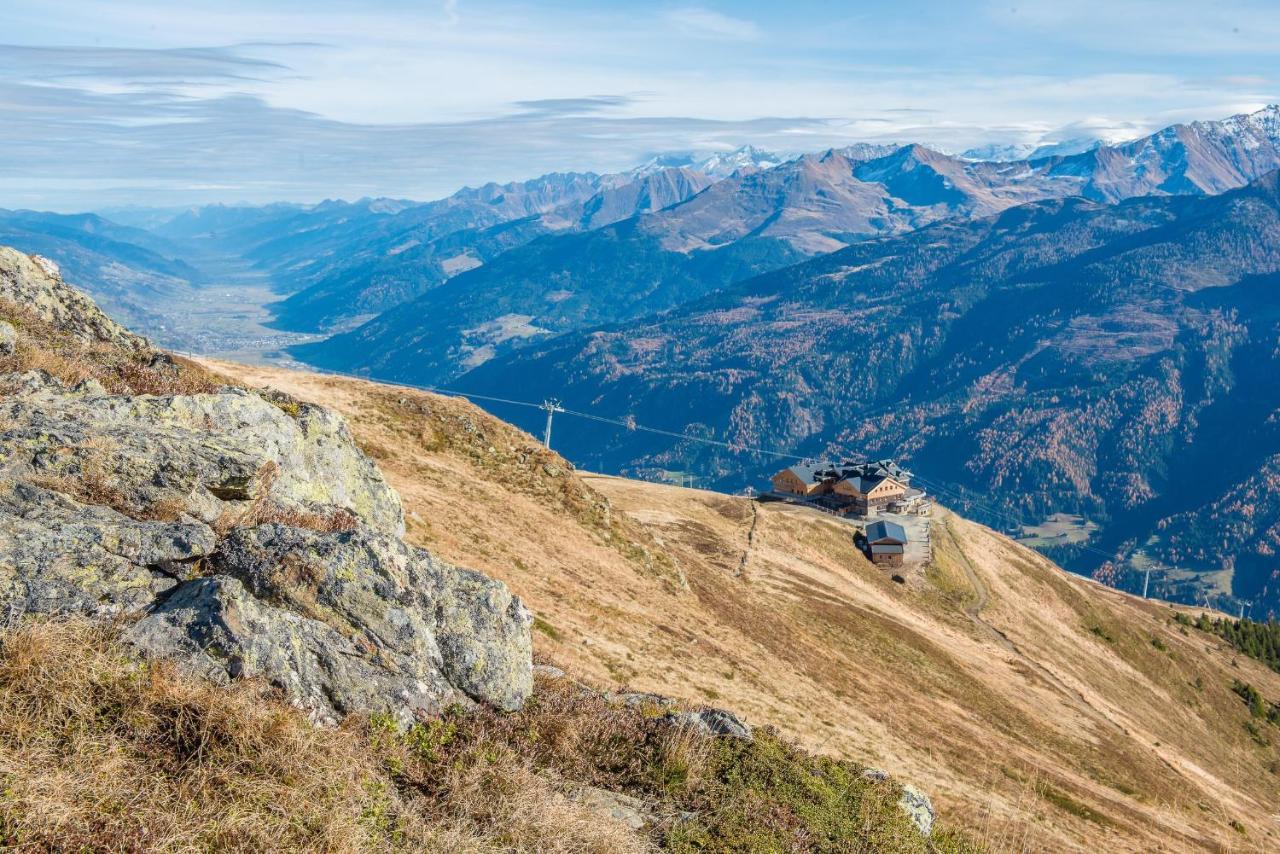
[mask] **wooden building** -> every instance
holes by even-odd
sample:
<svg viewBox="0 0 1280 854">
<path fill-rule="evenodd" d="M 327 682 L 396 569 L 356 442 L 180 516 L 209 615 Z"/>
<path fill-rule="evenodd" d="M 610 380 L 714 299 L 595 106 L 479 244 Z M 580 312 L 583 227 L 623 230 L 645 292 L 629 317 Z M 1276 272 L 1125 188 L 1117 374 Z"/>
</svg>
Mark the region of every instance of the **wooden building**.
<svg viewBox="0 0 1280 854">
<path fill-rule="evenodd" d="M 890 460 L 844 463 L 836 467 L 829 463 L 804 463 L 791 466 L 775 474 L 771 480 L 774 493 L 804 499 L 809 503 L 839 514 L 869 515 L 890 508 L 901 508 L 912 494 L 919 496 L 924 493 L 910 487 L 911 474 Z"/>
<path fill-rule="evenodd" d="M 834 467 L 829 464 L 810 464 L 806 463 L 791 466 L 774 475 L 771 480 L 775 492 L 806 497 L 825 494 L 831 491 L 831 486 L 836 474 Z"/>
<path fill-rule="evenodd" d="M 875 475 L 851 474 L 840 478 L 832 485 L 832 494 L 847 500 L 851 511 L 860 515 L 867 515 L 873 511 L 878 511 L 890 504 L 901 501 L 906 495 L 907 487 L 893 478 L 886 475 Z"/>
<path fill-rule="evenodd" d="M 866 527 L 865 532 L 867 552 L 875 565 L 897 567 L 903 565 L 906 544 L 907 540 L 905 530 L 897 523 L 886 521 L 876 521 Z"/>
</svg>

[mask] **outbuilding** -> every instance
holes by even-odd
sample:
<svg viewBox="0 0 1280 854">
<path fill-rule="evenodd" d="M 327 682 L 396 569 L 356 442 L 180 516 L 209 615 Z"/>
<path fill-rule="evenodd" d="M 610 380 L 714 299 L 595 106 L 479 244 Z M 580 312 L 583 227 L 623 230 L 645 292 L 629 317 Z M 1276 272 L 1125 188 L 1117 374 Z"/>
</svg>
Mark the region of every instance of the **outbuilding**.
<svg viewBox="0 0 1280 854">
<path fill-rule="evenodd" d="M 904 558 L 907 540 L 905 531 L 900 524 L 889 521 L 880 520 L 868 525 L 865 530 L 866 546 L 870 558 L 874 564 L 882 566 L 902 566 Z"/>
</svg>

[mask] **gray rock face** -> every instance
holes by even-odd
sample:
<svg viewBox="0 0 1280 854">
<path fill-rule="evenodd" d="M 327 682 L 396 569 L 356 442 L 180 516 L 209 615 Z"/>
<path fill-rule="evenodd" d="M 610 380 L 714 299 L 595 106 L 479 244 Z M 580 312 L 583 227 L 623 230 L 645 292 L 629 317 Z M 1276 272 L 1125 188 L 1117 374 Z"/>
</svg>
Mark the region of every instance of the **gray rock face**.
<svg viewBox="0 0 1280 854">
<path fill-rule="evenodd" d="M 391 712 L 402 725 L 410 725 L 418 713 L 435 713 L 459 697 L 440 672 L 423 666 L 414 673 L 400 672 L 336 628 L 319 620 L 309 619 L 287 609 L 272 606 L 250 594 L 239 580 L 224 576 L 215 576 L 182 583 L 174 592 L 128 631 L 127 640 L 151 655 L 174 659 L 200 675 L 223 683 L 239 677 L 259 677 L 280 688 L 295 705 L 307 711 L 315 723 L 337 724 L 347 712 Z"/>
<path fill-rule="evenodd" d="M 293 610 L 336 627 L 347 637 L 358 638 L 372 656 L 390 663 L 407 678 L 425 681 L 430 673 L 439 672 L 468 697 L 506 709 L 518 708 L 532 689 L 530 613 L 502 584 L 481 574 L 452 566 L 395 538 L 365 530 L 325 534 L 277 525 L 233 530 L 212 560 L 216 571 L 240 579 L 258 598 L 286 604 Z"/>
<path fill-rule="evenodd" d="M 17 345 L 17 333 L 13 325 L 6 321 L 0 321 L 0 356 L 6 356 L 11 355 L 15 352 Z"/>
<path fill-rule="evenodd" d="M 0 607 L 12 613 L 80 613 L 104 617 L 136 613 L 147 607 L 165 585 L 163 577 L 214 551 L 215 535 L 208 525 L 136 521 L 106 507 L 86 506 L 53 491 L 26 484 L 0 483 Z"/>
<path fill-rule="evenodd" d="M 226 387 L 214 393 L 164 396 L 110 394 L 94 379 L 69 388 L 41 370 L 0 377 L 6 393 L 0 400 L 0 620 L 31 614 L 81 614 L 102 618 L 138 618 L 126 635 L 135 647 L 220 681 L 253 676 L 274 684 L 317 722 L 335 723 L 351 712 L 388 712 L 404 725 L 453 703 L 486 702 L 504 709 L 518 709 L 532 689 L 530 614 L 501 582 L 452 566 L 400 541 L 405 525 L 399 498 L 360 450 L 338 414 L 279 395 Z M 132 350 L 144 343 L 106 319 L 89 300 L 63 284 L 51 265 L 0 248 L 0 299 L 20 303 L 71 335 Z M 153 369 L 181 371 L 175 362 L 156 354 Z"/>
<path fill-rule="evenodd" d="M 390 711 L 406 726 L 418 715 L 437 713 L 453 703 L 484 702 L 509 710 L 519 708 L 532 690 L 530 614 L 500 582 L 447 564 L 390 536 L 363 529 L 338 533 L 323 533 L 272 524 L 233 530 L 209 559 L 214 576 L 184 582 L 130 630 L 129 640 L 151 655 L 181 660 L 201 674 L 221 680 L 243 676 L 261 677 L 281 688 L 290 699 L 320 722 L 335 722 L 351 711 Z"/>
<path fill-rule="evenodd" d="M 24 393 L 0 402 L 0 478 L 27 479 L 35 477 L 83 482 L 88 478 L 111 485 L 118 508 L 132 515 L 145 515 L 159 506 L 206 523 L 243 515 L 254 500 L 267 499 L 282 507 L 312 510 L 325 507 L 346 509 L 372 528 L 397 535 L 405 530 L 401 503 L 371 461 L 357 449 L 342 418 L 319 407 L 294 404 L 294 415 L 246 390 L 227 388 L 215 394 L 167 396 L 107 395 L 96 382 L 69 390 L 48 379 L 42 384 L 28 377 Z"/>
</svg>

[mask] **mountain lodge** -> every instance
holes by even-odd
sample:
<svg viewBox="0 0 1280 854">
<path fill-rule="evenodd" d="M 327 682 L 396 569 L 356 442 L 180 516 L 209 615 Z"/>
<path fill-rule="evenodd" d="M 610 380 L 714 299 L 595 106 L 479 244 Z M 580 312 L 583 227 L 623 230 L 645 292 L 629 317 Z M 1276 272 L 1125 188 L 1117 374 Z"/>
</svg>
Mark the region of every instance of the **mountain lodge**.
<svg viewBox="0 0 1280 854">
<path fill-rule="evenodd" d="M 909 504 L 918 504 L 925 493 L 910 486 L 911 474 L 889 459 L 845 464 L 837 466 L 827 463 L 814 464 L 808 463 L 793 465 L 773 476 L 772 483 L 775 493 L 789 498 L 793 496 L 841 514 L 868 515 L 889 509 L 906 509 Z"/>
</svg>

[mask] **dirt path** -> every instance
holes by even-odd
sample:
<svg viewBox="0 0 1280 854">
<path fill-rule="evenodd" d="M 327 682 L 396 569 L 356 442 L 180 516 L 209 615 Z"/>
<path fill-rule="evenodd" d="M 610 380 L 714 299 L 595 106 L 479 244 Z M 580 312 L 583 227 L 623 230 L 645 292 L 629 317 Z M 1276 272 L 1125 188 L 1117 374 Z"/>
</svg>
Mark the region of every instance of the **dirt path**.
<svg viewBox="0 0 1280 854">
<path fill-rule="evenodd" d="M 739 562 L 735 577 L 742 577 L 745 571 L 752 547 L 754 546 L 754 539 L 759 517 L 758 505 L 755 501 L 751 501 L 750 504 L 752 515 L 751 522 L 747 533 L 746 544 L 742 555 Z"/>
<path fill-rule="evenodd" d="M 965 608 L 966 613 L 975 625 L 994 640 L 1000 647 L 1018 658 L 1023 664 L 1070 701 L 1083 714 L 1127 735 L 1128 731 L 1104 712 L 1091 704 L 1082 693 L 1063 682 L 1057 675 L 1026 654 L 1002 631 L 984 619 L 981 615 L 990 602 L 990 593 L 964 549 L 958 549 L 962 568 L 975 593 L 975 601 Z M 948 534 L 954 538 L 954 534 L 948 525 Z"/>
</svg>

